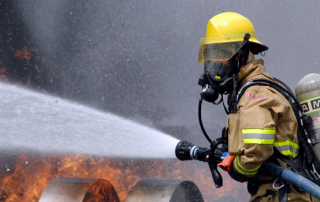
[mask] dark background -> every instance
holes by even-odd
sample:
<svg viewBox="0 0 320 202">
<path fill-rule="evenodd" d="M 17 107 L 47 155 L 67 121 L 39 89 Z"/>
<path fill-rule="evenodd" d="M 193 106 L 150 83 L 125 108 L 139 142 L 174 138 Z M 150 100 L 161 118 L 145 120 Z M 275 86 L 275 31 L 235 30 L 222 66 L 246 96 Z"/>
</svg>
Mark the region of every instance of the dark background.
<svg viewBox="0 0 320 202">
<path fill-rule="evenodd" d="M 281 79 L 293 88 L 302 77 L 310 73 L 318 73 L 319 51 L 319 3 L 315 1 L 302 2 L 288 1 L 265 1 L 261 0 L 253 1 L 182 1 L 164 0 L 160 1 L 142 0 L 87 1 L 79 0 L 0 0 L 0 66 L 3 80 L 22 85 L 75 101 L 95 108 L 122 116 L 165 132 L 180 139 L 185 139 L 204 146 L 208 145 L 200 130 L 197 117 L 197 110 L 200 88 L 197 83 L 203 69 L 197 62 L 199 43 L 199 38 L 204 37 L 208 20 L 215 15 L 227 11 L 237 12 L 249 18 L 255 27 L 258 40 L 270 47 L 265 56 L 256 56 L 265 60 L 266 70 L 274 76 Z M 216 106 L 204 103 L 204 124 L 211 135 L 218 138 L 221 128 L 225 125 L 226 117 L 222 105 Z M 24 47 L 31 59 L 21 58 L 15 54 Z"/>
</svg>

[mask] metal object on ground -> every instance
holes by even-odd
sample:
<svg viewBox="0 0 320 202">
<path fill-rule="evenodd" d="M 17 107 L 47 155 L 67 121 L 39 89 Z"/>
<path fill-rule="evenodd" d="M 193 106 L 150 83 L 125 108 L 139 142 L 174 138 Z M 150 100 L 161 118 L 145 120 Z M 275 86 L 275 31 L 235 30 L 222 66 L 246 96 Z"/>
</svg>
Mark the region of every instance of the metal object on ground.
<svg viewBox="0 0 320 202">
<path fill-rule="evenodd" d="M 147 179 L 143 179 L 136 184 L 131 190 L 128 195 L 125 202 L 172 202 L 204 202 L 202 195 L 195 183 L 191 181 L 164 180 Z"/>
<path fill-rule="evenodd" d="M 42 194 L 41 198 L 40 198 L 39 202 L 55 202 L 59 201 L 64 202 L 93 202 L 97 201 L 102 202 L 118 202 L 120 201 L 114 188 L 110 182 L 106 180 L 102 179 L 94 179 L 72 178 L 58 178 L 50 182 Z"/>
</svg>

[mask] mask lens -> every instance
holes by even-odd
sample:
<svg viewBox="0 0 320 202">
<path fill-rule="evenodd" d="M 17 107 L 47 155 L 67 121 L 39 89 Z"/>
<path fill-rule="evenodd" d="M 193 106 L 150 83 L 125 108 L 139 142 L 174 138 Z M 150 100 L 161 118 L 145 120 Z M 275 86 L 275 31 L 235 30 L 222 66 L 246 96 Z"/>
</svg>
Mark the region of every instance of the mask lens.
<svg viewBox="0 0 320 202">
<path fill-rule="evenodd" d="M 221 81 L 227 78 L 229 70 L 228 66 L 228 62 L 230 61 L 219 62 L 209 61 L 205 61 L 204 64 L 204 72 L 210 72 L 212 74 L 213 78 L 214 79 L 218 81 L 221 80 Z"/>
<path fill-rule="evenodd" d="M 204 53 L 206 58 L 214 58 L 215 61 L 219 61 L 228 59 L 234 55 L 235 53 L 227 49 L 226 49 L 225 45 L 218 47 L 217 44 L 208 44 L 204 50 Z"/>
</svg>

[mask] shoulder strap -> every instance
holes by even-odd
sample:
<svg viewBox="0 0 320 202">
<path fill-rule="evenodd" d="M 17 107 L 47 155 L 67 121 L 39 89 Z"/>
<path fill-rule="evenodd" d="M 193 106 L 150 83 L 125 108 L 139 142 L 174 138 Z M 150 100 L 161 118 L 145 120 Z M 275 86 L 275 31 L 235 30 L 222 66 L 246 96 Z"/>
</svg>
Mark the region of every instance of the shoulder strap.
<svg viewBox="0 0 320 202">
<path fill-rule="evenodd" d="M 281 85 L 279 84 L 267 79 L 253 79 L 244 84 L 238 93 L 237 101 L 239 101 L 243 94 L 244 94 L 245 90 L 251 86 L 256 85 L 267 86 L 271 87 L 275 89 L 280 93 L 288 100 L 290 104 L 293 103 L 299 103 L 296 98 L 291 89 L 278 79 L 274 79 L 277 81 L 283 85 Z M 299 108 L 302 112 L 302 108 L 300 106 Z M 283 87 L 284 85 L 285 87 L 285 88 Z"/>
</svg>

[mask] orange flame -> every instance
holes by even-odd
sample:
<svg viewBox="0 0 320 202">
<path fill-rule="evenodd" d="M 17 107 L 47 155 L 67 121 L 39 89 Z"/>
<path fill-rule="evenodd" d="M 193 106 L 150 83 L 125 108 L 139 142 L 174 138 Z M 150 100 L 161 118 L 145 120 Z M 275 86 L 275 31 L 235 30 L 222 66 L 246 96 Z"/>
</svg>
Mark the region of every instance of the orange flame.
<svg viewBox="0 0 320 202">
<path fill-rule="evenodd" d="M 19 50 L 16 51 L 14 55 L 14 57 L 16 57 L 22 60 L 24 59 L 29 60 L 30 60 L 32 55 L 30 51 L 28 50 L 27 46 L 25 46 Z M 30 50 L 34 52 L 38 51 L 37 50 L 36 48 L 31 48 Z"/>
<path fill-rule="evenodd" d="M 125 201 L 127 195 L 131 189 L 139 180 L 148 178 L 157 179 L 165 179 L 188 180 L 195 182 L 204 197 L 205 201 L 217 201 L 224 196 L 248 200 L 248 196 L 242 192 L 236 191 L 244 188 L 243 184 L 235 183 L 226 175 L 224 175 L 224 186 L 216 190 L 208 166 L 203 166 L 193 162 L 179 162 L 175 160 L 152 160 L 130 159 L 110 159 L 76 154 L 72 155 L 40 155 L 40 154 L 29 156 L 25 154 L 19 156 L 15 160 L 15 165 L 5 171 L 0 171 L 0 201 L 38 201 L 43 191 L 50 181 L 58 177 L 87 178 L 93 178 L 106 179 L 114 186 L 121 201 Z M 6 162 L 1 162 L 2 165 L 6 165 Z"/>
<path fill-rule="evenodd" d="M 16 51 L 14 55 L 14 57 L 19 58 L 20 60 L 27 59 L 25 60 L 30 60 L 32 55 L 31 52 L 37 52 L 37 49 L 35 48 L 28 49 L 27 46 L 25 46 L 19 50 Z M 2 79 L 8 82 L 7 72 L 7 68 L 5 67 L 0 67 L 0 79 Z M 29 78 L 27 81 L 27 85 L 31 86 L 31 82 Z M 17 86 L 21 85 L 22 81 L 20 81 L 16 83 Z M 2 63 L 0 60 L 0 65 L 2 65 Z"/>
<path fill-rule="evenodd" d="M 0 78 L 6 80 L 4 81 L 8 81 L 8 79 L 6 75 L 7 73 L 7 68 L 5 67 L 1 68 L 0 69 Z"/>
</svg>

